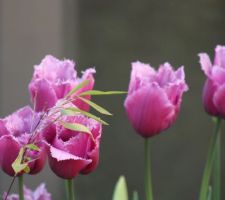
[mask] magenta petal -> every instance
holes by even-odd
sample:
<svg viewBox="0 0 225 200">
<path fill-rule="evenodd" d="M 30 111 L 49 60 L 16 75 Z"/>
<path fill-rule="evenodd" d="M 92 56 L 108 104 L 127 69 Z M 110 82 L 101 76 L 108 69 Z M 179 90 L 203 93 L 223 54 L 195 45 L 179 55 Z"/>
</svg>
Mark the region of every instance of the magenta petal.
<svg viewBox="0 0 225 200">
<path fill-rule="evenodd" d="M 213 69 L 212 67 L 211 78 L 215 84 L 220 85 L 224 84 L 225 82 L 225 68 L 219 67 L 220 66 L 214 66 Z"/>
<path fill-rule="evenodd" d="M 97 166 L 99 162 L 99 146 L 95 146 L 97 147 L 95 148 L 89 153 L 88 152 L 88 157 L 93 161 L 82 170 L 81 171 L 82 174 L 89 174 L 91 172 L 95 169 L 96 169 Z"/>
<path fill-rule="evenodd" d="M 204 71 L 205 75 L 209 77 L 211 73 L 212 65 L 211 61 L 208 55 L 209 54 L 203 53 L 199 53 L 201 54 L 198 54 L 200 58 L 200 62 L 202 70 Z"/>
<path fill-rule="evenodd" d="M 67 179 L 71 179 L 77 175 L 80 171 L 81 170 L 87 166 L 91 161 L 92 160 L 87 160 L 73 155 L 69 153 L 62 151 L 51 146 L 49 150 L 49 163 L 51 168 L 55 174 L 62 178 Z"/>
<path fill-rule="evenodd" d="M 93 76 L 94 73 L 96 72 L 94 68 L 90 68 L 86 70 L 83 73 L 83 75 L 80 81 L 88 80 L 90 82 L 85 86 L 81 88 L 81 89 L 77 91 L 75 95 L 77 95 L 83 92 L 90 90 L 92 90 L 94 86 L 95 80 Z M 87 103 L 83 102 L 82 100 L 76 99 L 74 102 L 73 100 L 73 104 L 79 108 L 80 109 L 85 111 L 89 111 L 90 107 Z M 87 96 L 83 96 L 83 98 L 90 100 L 91 98 L 91 96 L 89 95 L 85 95 Z M 78 84 L 77 82 L 76 84 Z"/>
<path fill-rule="evenodd" d="M 158 85 L 154 84 L 149 84 L 143 87 L 132 94 L 127 96 L 127 98 L 125 101 L 125 107 L 129 118 L 137 132 L 141 134 L 144 137 L 150 137 L 164 130 L 169 127 L 169 126 L 173 121 L 175 117 L 175 108 L 170 102 L 166 94 Z"/>
<path fill-rule="evenodd" d="M 5 136 L 0 137 L 0 163 L 1 167 L 5 173 L 6 173 L 11 176 L 15 176 L 13 175 L 15 174 L 11 166 L 13 162 L 14 162 L 17 157 L 20 150 L 20 146 L 19 144 L 13 136 L 9 135 L 5 135 Z M 10 147 L 10 151 L 9 149 Z"/>
<path fill-rule="evenodd" d="M 203 104 L 207 113 L 211 114 L 209 115 L 214 115 L 214 116 L 218 115 L 218 113 L 217 109 L 214 104 L 213 99 L 214 94 L 217 89 L 217 87 L 213 82 L 212 80 L 208 79 L 207 79 L 204 85 L 203 91 L 203 95 L 202 100 L 203 98 Z"/>
<path fill-rule="evenodd" d="M 42 111 L 54 106 L 57 100 L 57 98 L 54 90 L 50 84 L 44 79 L 43 79 L 36 81 L 32 81 L 29 86 L 30 93 L 31 95 L 32 101 L 35 105 L 36 102 L 35 110 L 38 111 Z"/>
<path fill-rule="evenodd" d="M 224 84 L 218 88 L 213 97 L 213 102 L 215 106 L 219 112 L 220 115 L 223 116 L 224 119 L 225 113 L 225 105 L 224 100 L 225 102 L 225 84 Z"/>
<path fill-rule="evenodd" d="M 225 68 L 225 46 L 222 46 L 218 45 L 215 50 L 215 54 L 214 65 L 217 65 L 223 68 Z"/>
<path fill-rule="evenodd" d="M 4 135 L 6 135 L 10 134 L 5 125 L 4 121 L 1 119 L 0 120 L 0 137 Z"/>
<path fill-rule="evenodd" d="M 131 78 L 129 86 L 129 94 L 130 94 L 144 85 L 150 81 L 155 81 L 156 77 L 156 71 L 148 64 L 142 63 L 138 61 L 132 63 L 132 67 Z"/>
</svg>

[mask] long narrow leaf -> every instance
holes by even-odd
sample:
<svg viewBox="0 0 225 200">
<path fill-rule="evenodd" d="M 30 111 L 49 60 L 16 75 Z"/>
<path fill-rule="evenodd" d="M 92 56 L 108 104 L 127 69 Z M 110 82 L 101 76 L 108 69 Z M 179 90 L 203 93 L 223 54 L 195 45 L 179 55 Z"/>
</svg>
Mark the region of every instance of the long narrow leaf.
<svg viewBox="0 0 225 200">
<path fill-rule="evenodd" d="M 209 186 L 208 191 L 207 200 L 212 200 L 212 188 L 213 187 Z"/>
<path fill-rule="evenodd" d="M 61 120 L 61 124 L 67 129 L 79 132 L 88 134 L 92 139 L 94 141 L 93 135 L 92 134 L 90 130 L 85 126 L 81 124 L 77 123 L 72 123 L 62 122 Z"/>
<path fill-rule="evenodd" d="M 91 95 L 112 95 L 121 94 L 125 94 L 128 92 L 124 91 L 107 91 L 93 90 L 87 90 L 89 91 L 85 91 L 79 94 L 78 96 Z"/>
<path fill-rule="evenodd" d="M 37 151 L 40 151 L 40 148 L 34 144 L 32 143 L 30 144 L 28 144 L 23 147 L 30 149 L 31 150 Z"/>
<path fill-rule="evenodd" d="M 133 194 L 133 199 L 131 200 L 139 200 L 138 192 L 136 191 L 134 191 Z"/>
<path fill-rule="evenodd" d="M 128 200 L 128 193 L 127 188 L 126 181 L 124 176 L 121 176 L 116 184 L 114 191 L 113 198 L 113 200 Z"/>
<path fill-rule="evenodd" d="M 89 80 L 84 80 L 84 81 L 75 86 L 71 91 L 70 89 L 70 92 L 64 97 L 66 98 L 70 97 L 72 95 L 80 89 L 85 86 L 89 83 Z"/>
<path fill-rule="evenodd" d="M 79 109 L 74 107 L 68 107 L 70 108 L 66 108 L 62 110 L 61 109 L 61 113 L 64 115 L 73 116 L 79 114 L 79 113 L 91 118 L 105 125 L 109 125 L 109 124 L 98 117 L 90 113 Z"/>
<path fill-rule="evenodd" d="M 102 107 L 93 102 L 82 97 L 79 97 L 78 95 L 79 100 L 80 99 L 89 105 L 100 113 L 102 114 L 109 115 L 113 115 L 111 113 Z"/>
</svg>

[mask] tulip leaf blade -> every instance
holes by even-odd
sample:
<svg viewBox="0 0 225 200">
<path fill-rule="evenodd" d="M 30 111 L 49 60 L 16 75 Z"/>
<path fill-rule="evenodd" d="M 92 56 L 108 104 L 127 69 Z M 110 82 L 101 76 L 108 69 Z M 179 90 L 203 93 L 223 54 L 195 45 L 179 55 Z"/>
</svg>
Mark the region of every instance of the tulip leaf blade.
<svg viewBox="0 0 225 200">
<path fill-rule="evenodd" d="M 21 171 L 25 171 L 27 173 L 31 172 L 30 171 L 30 167 L 29 169 L 28 163 L 22 163 L 24 154 L 25 153 L 25 149 L 26 148 L 22 147 L 19 152 L 18 156 L 17 157 L 12 164 L 12 167 L 16 175 L 17 174 L 21 172 Z"/>
<path fill-rule="evenodd" d="M 64 127 L 67 129 L 74 131 L 75 131 L 88 134 L 92 139 L 94 142 L 94 140 L 93 136 L 91 132 L 88 128 L 88 127 L 85 126 L 81 124 L 77 123 L 69 123 L 61 121 L 61 123 L 63 126 Z"/>
<path fill-rule="evenodd" d="M 111 113 L 104 108 L 98 105 L 92 101 L 86 99 L 82 97 L 78 96 L 79 100 L 80 98 L 81 100 L 89 105 L 97 111 L 102 114 L 107 115 L 113 115 Z"/>
<path fill-rule="evenodd" d="M 89 91 L 85 91 L 79 94 L 78 96 L 93 95 L 114 95 L 121 94 L 125 94 L 128 92 L 124 91 L 107 91 L 93 90 L 87 90 Z"/>
<path fill-rule="evenodd" d="M 207 199 L 208 200 L 212 200 L 212 186 L 209 186 L 208 190 Z"/>
<path fill-rule="evenodd" d="M 128 194 L 126 181 L 124 176 L 121 176 L 117 182 L 115 187 L 113 195 L 113 199 L 111 200 L 128 200 Z"/>
<path fill-rule="evenodd" d="M 139 200 L 138 192 L 136 191 L 134 191 L 133 194 L 133 199 L 131 200 Z"/>
<path fill-rule="evenodd" d="M 80 89 L 85 86 L 89 83 L 89 80 L 84 80 L 84 81 L 80 83 L 77 85 L 66 94 L 65 97 L 66 98 L 70 97 L 72 95 Z"/>
<path fill-rule="evenodd" d="M 105 125 L 109 125 L 109 124 L 100 118 L 90 113 L 74 107 L 68 107 L 70 108 L 66 108 L 62 110 L 61 109 L 61 114 L 71 116 L 73 116 L 77 114 L 82 114 L 99 122 Z"/>
</svg>

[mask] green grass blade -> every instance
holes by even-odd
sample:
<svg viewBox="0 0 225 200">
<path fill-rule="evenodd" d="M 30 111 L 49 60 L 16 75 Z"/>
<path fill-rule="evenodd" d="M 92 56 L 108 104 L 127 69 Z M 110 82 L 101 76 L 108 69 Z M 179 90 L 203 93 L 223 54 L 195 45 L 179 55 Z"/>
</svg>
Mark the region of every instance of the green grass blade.
<svg viewBox="0 0 225 200">
<path fill-rule="evenodd" d="M 124 91 L 107 91 L 93 90 L 90 90 L 83 92 L 79 94 L 79 96 L 92 95 L 114 95 L 121 94 L 125 94 L 128 92 Z"/>
<path fill-rule="evenodd" d="M 78 98 L 82 100 L 84 102 L 91 106 L 93 108 L 100 113 L 106 115 L 113 115 L 111 113 L 104 108 L 91 101 L 86 99 L 82 97 L 77 96 L 79 97 Z"/>
</svg>

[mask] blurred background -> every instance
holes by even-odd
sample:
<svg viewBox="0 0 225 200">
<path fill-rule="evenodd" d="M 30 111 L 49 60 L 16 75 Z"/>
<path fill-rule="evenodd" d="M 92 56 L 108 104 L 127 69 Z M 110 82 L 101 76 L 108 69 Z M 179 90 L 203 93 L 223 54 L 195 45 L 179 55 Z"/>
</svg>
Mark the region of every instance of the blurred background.
<svg viewBox="0 0 225 200">
<path fill-rule="evenodd" d="M 5 116 L 22 106 L 30 103 L 27 87 L 32 75 L 34 65 L 40 63 L 42 58 L 47 54 L 51 54 L 61 59 L 68 58 L 76 60 L 78 72 L 90 66 L 95 66 L 97 71 L 95 88 L 103 90 L 127 90 L 130 73 L 130 62 L 139 60 L 157 67 L 161 63 L 168 61 L 176 68 L 185 65 L 186 78 L 190 88 L 189 92 L 184 95 L 182 107 L 178 120 L 168 131 L 157 136 L 152 139 L 152 151 L 154 194 L 156 200 L 197 200 L 204 165 L 210 137 L 213 130 L 212 119 L 204 112 L 201 102 L 202 87 L 204 82 L 204 76 L 199 66 L 197 54 L 203 51 L 213 56 L 214 47 L 218 44 L 225 44 L 225 0 L 191 0 L 187 1 L 173 0 L 166 1 L 160 0 L 116 0 L 112 1 L 102 0 L 41 0 L 37 1 L 23 0 L 18 1 L 8 0 L 0 0 L 0 117 Z M 143 180 L 144 175 L 143 156 L 143 139 L 135 134 L 126 117 L 123 106 L 125 96 L 112 96 L 95 99 L 99 104 L 104 106 L 114 113 L 113 118 L 107 118 L 111 125 L 104 128 L 104 132 L 101 145 L 101 158 L 99 166 L 96 171 L 87 176 L 79 176 L 75 178 L 76 195 L 78 200 L 110 200 L 115 182 L 121 174 L 126 175 L 130 196 L 133 190 L 138 190 L 142 199 L 144 199 Z M 64 199 L 64 183 L 47 168 L 38 175 L 32 177 L 26 176 L 25 183 L 34 189 L 40 181 L 46 182 L 48 190 L 53 194 L 53 199 L 58 200 Z M 0 192 L 7 190 L 11 178 L 0 172 Z M 223 189 L 225 186 L 225 177 L 223 171 Z M 223 190 L 223 200 L 225 197 L 225 190 Z"/>
</svg>

